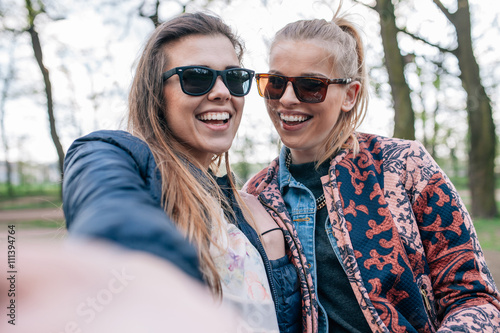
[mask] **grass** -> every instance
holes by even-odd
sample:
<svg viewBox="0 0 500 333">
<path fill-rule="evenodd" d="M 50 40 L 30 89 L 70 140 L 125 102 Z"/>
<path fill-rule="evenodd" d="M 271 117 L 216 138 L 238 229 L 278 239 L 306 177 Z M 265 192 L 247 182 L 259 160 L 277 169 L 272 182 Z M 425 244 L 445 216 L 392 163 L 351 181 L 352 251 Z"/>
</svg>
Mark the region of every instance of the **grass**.
<svg viewBox="0 0 500 333">
<path fill-rule="evenodd" d="M 29 200 L 23 199 L 25 200 L 17 199 L 0 202 L 0 210 L 23 210 L 30 209 L 53 208 L 60 208 L 62 205 L 62 200 L 58 197 L 54 197 L 45 196 L 41 197 L 34 197 Z"/>
<path fill-rule="evenodd" d="M 61 185 L 58 183 L 46 183 L 30 184 L 30 183 L 19 185 L 13 185 L 13 197 L 8 194 L 8 189 L 6 183 L 0 183 L 0 201 L 9 200 L 13 198 L 30 196 L 47 195 L 60 196 Z"/>
<path fill-rule="evenodd" d="M 480 219 L 478 218 L 473 220 L 476 231 L 480 244 L 483 249 L 490 250 L 500 251 L 500 218 L 490 219 Z"/>
<path fill-rule="evenodd" d="M 33 221 L 11 222 L 0 222 L 0 226 L 15 225 L 17 229 L 48 229 L 61 228 L 65 228 L 65 221 L 63 220 L 31 220 Z M 6 229 L 2 227 L 2 230 Z"/>
<path fill-rule="evenodd" d="M 57 208 L 61 207 L 62 203 L 60 195 L 60 184 L 47 183 L 45 184 L 35 184 L 17 185 L 13 187 L 13 195 L 9 197 L 7 188 L 5 184 L 0 184 L 0 210 L 14 210 L 29 209 L 52 208 Z"/>
</svg>

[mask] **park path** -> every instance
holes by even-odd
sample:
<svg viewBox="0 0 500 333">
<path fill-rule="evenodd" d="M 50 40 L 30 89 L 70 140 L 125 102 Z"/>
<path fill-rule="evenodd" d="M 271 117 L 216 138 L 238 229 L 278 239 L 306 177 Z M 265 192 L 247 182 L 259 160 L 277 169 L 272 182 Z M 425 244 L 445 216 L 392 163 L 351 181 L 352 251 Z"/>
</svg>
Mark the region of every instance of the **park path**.
<svg viewBox="0 0 500 333">
<path fill-rule="evenodd" d="M 0 210 L 0 222 L 17 222 L 39 220 L 53 221 L 54 220 L 64 220 L 63 212 L 61 208 L 45 208 L 41 209 L 30 209 L 8 210 Z"/>
</svg>

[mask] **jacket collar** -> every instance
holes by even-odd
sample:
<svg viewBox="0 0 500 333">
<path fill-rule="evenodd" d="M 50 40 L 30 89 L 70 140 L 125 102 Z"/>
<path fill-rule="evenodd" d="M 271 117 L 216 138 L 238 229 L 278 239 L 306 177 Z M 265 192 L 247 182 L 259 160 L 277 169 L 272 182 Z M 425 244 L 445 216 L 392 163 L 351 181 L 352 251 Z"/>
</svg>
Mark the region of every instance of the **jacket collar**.
<svg viewBox="0 0 500 333">
<path fill-rule="evenodd" d="M 283 146 L 280 152 L 279 159 L 278 180 L 280 191 L 282 194 L 284 188 L 289 185 L 293 178 L 287 166 L 286 165 L 286 158 L 290 151 L 287 147 Z"/>
</svg>

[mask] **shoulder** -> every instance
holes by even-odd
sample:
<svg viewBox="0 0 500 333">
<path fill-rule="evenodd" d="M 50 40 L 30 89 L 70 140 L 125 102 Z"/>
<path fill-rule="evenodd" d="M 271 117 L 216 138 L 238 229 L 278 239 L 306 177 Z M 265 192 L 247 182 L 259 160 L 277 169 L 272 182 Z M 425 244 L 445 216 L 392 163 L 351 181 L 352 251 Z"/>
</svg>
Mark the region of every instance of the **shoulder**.
<svg viewBox="0 0 500 333">
<path fill-rule="evenodd" d="M 437 175 L 441 177 L 445 175 L 439 166 L 421 143 L 415 140 L 408 140 L 365 134 L 359 134 L 360 151 L 356 158 L 358 165 L 375 164 L 383 174 L 388 184 L 391 179 L 402 183 L 408 191 L 421 191 L 431 179 Z"/>
<path fill-rule="evenodd" d="M 411 147 L 419 144 L 417 141 L 395 138 L 372 134 L 362 133 L 358 133 L 357 136 L 360 147 L 360 149 L 364 150 L 373 151 L 380 150 L 384 151 L 389 151 L 393 149 L 407 149 Z"/>
<path fill-rule="evenodd" d="M 85 157 L 91 155 L 97 158 L 113 159 L 118 158 L 125 158 L 135 162 L 138 166 L 147 167 L 154 161 L 152 153 L 147 144 L 142 140 L 125 131 L 113 130 L 100 130 L 88 134 L 75 140 L 70 147 L 67 152 L 65 160 L 65 166 L 70 163 L 73 163 Z"/>
<path fill-rule="evenodd" d="M 69 153 L 74 150 L 83 145 L 95 142 L 100 142 L 112 145 L 123 149 L 132 152 L 138 151 L 149 150 L 147 144 L 142 140 L 138 138 L 127 132 L 119 130 L 100 130 L 88 134 L 75 140 L 67 152 Z"/>
<path fill-rule="evenodd" d="M 358 133 L 357 136 L 360 148 L 360 153 L 364 155 L 368 154 L 372 156 L 376 159 L 382 160 L 386 162 L 397 161 L 405 164 L 409 160 L 424 160 L 427 162 L 432 159 L 426 149 L 419 141 L 385 137 L 384 136 L 362 133 Z"/>
</svg>

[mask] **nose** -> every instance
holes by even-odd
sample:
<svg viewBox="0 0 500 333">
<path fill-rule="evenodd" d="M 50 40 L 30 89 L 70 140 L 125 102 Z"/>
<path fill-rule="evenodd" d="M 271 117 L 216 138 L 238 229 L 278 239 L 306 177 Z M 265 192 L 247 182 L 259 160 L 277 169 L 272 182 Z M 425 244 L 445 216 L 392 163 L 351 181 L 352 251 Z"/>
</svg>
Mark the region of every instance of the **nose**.
<svg viewBox="0 0 500 333">
<path fill-rule="evenodd" d="M 296 104 L 300 102 L 297 98 L 295 92 L 293 88 L 292 82 L 287 82 L 287 85 L 283 94 L 281 98 L 280 97 L 280 102 L 284 105 L 289 105 Z"/>
<path fill-rule="evenodd" d="M 216 82 L 215 82 L 213 87 L 210 91 L 208 97 L 215 100 L 219 99 L 223 100 L 227 100 L 231 98 L 231 95 L 223 80 L 221 76 L 216 77 Z"/>
</svg>

